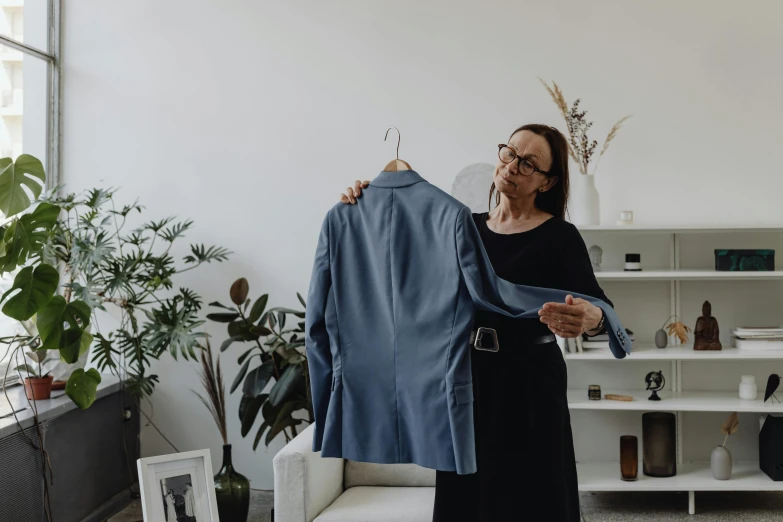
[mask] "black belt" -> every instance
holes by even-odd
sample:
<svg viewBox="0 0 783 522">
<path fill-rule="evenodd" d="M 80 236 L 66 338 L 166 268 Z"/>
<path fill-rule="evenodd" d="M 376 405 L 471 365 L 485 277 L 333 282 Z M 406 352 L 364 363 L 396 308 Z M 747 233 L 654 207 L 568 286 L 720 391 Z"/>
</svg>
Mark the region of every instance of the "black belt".
<svg viewBox="0 0 783 522">
<path fill-rule="evenodd" d="M 479 327 L 471 332 L 470 344 L 478 350 L 494 352 L 499 352 L 499 343 L 497 337 L 497 331 L 493 328 L 483 327 Z M 524 344 L 545 344 L 551 342 L 556 342 L 556 336 L 550 333 L 529 339 L 524 340 Z"/>
</svg>

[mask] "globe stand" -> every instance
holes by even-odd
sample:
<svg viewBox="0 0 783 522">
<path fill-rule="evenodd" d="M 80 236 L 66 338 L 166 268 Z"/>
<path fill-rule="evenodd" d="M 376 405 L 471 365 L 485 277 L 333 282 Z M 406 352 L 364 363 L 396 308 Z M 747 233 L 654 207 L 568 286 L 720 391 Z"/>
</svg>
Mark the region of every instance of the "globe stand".
<svg viewBox="0 0 783 522">
<path fill-rule="evenodd" d="M 652 393 L 648 400 L 655 401 L 659 401 L 662 399 L 658 396 L 657 391 L 658 390 L 652 390 Z"/>
</svg>

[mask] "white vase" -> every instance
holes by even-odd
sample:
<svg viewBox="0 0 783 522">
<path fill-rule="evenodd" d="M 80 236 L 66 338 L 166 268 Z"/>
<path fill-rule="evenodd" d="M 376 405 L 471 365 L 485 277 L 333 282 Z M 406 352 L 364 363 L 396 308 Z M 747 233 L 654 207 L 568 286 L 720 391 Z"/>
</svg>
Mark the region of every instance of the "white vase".
<svg viewBox="0 0 783 522">
<path fill-rule="evenodd" d="M 600 225 L 600 199 L 599 194 L 596 188 L 593 175 L 584 175 L 579 172 L 570 176 L 570 191 L 568 207 L 568 214 L 571 222 L 575 225 Z"/>
</svg>

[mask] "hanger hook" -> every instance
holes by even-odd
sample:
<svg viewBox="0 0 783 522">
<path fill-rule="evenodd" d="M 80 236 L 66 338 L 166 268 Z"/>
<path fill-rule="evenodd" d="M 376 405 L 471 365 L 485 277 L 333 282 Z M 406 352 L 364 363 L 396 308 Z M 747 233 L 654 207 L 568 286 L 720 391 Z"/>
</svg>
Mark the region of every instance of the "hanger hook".
<svg viewBox="0 0 783 522">
<path fill-rule="evenodd" d="M 398 137 L 397 149 L 396 154 L 396 159 L 399 160 L 399 150 L 401 138 L 400 130 L 395 127 L 391 127 L 387 129 L 384 141 L 386 141 L 388 137 L 389 131 L 393 129 L 397 131 Z"/>
</svg>

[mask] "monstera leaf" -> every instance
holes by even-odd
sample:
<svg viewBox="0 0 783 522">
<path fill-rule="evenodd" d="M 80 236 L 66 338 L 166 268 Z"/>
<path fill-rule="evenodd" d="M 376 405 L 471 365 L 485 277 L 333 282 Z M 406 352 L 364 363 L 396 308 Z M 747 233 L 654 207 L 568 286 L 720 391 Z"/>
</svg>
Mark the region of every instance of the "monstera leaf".
<svg viewBox="0 0 783 522">
<path fill-rule="evenodd" d="M 18 266 L 22 265 L 29 259 L 40 255 L 49 237 L 51 230 L 55 225 L 60 212 L 60 207 L 47 203 L 40 203 L 33 212 L 24 215 L 17 219 L 5 230 L 3 238 L 4 250 L 3 254 L 0 258 L 0 271 L 12 271 Z"/>
<path fill-rule="evenodd" d="M 49 303 L 39 311 L 36 320 L 36 324 L 43 343 L 42 348 L 60 350 L 61 358 L 67 363 L 75 363 L 85 350 L 84 345 L 88 348 L 93 339 L 93 335 L 83 330 L 89 325 L 91 313 L 89 306 L 85 303 L 77 300 L 67 304 L 63 296 L 54 296 Z M 66 330 L 65 323 L 69 326 Z"/>
<path fill-rule="evenodd" d="M 97 370 L 93 368 L 86 370 L 79 368 L 72 373 L 67 382 L 65 390 L 66 395 L 81 409 L 85 409 L 92 405 L 96 398 L 97 394 L 97 386 L 101 381 L 101 377 Z"/>
<path fill-rule="evenodd" d="M 44 169 L 41 161 L 27 154 L 23 154 L 17 157 L 15 164 L 10 158 L 0 158 L 0 210 L 8 218 L 28 208 L 32 201 L 22 187 L 25 186 L 32 192 L 35 199 L 39 197 L 45 181 Z"/>
<path fill-rule="evenodd" d="M 11 297 L 2 309 L 3 313 L 9 317 L 22 321 L 30 319 L 33 315 L 50 302 L 57 288 L 59 281 L 59 274 L 55 268 L 46 264 L 42 264 L 34 268 L 29 266 L 22 269 L 16 276 L 12 287 L 0 298 L 0 302 L 5 301 L 6 297 L 17 290 L 21 290 Z"/>
</svg>

